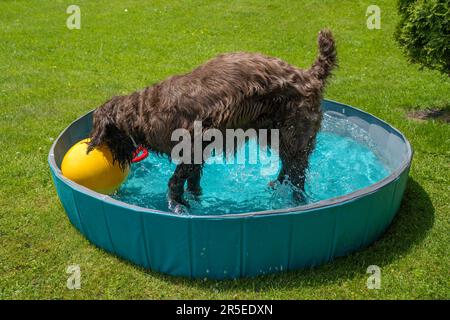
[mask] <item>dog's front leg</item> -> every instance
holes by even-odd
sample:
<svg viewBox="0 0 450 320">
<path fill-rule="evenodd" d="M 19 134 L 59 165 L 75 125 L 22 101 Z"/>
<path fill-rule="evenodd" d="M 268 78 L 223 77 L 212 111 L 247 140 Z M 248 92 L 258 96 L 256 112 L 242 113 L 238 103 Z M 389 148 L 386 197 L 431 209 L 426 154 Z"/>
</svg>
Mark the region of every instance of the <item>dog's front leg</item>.
<svg viewBox="0 0 450 320">
<path fill-rule="evenodd" d="M 200 184 L 201 177 L 202 173 L 202 165 L 198 164 L 195 164 L 193 168 L 192 174 L 188 177 L 187 182 L 187 188 L 189 192 L 190 192 L 195 196 L 200 196 L 202 191 Z"/>
<path fill-rule="evenodd" d="M 193 169 L 193 165 L 186 164 L 182 164 L 177 165 L 174 173 L 170 179 L 168 184 L 169 190 L 169 208 L 177 213 L 181 213 L 183 210 L 182 205 L 189 209 L 189 204 L 184 200 L 183 196 L 184 190 L 184 186 L 187 179 L 192 175 Z"/>
</svg>

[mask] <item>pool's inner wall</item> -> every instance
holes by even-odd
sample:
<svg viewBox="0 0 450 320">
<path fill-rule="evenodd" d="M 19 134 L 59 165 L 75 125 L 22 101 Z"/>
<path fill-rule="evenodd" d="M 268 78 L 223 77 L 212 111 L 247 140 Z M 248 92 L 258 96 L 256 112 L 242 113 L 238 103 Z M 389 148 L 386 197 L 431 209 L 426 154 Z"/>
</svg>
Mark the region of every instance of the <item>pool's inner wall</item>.
<svg viewBox="0 0 450 320">
<path fill-rule="evenodd" d="M 326 262 L 370 244 L 380 236 L 391 222 L 399 207 L 406 186 L 412 153 L 409 143 L 399 132 L 382 121 L 354 108 L 331 101 L 324 101 L 323 111 L 336 113 L 356 123 L 367 131 L 376 144 L 384 162 L 392 169 L 392 174 L 379 183 L 345 196 L 327 200 L 299 208 L 222 216 L 181 216 L 138 207 L 126 204 L 84 188 L 64 178 L 59 169 L 63 156 L 72 145 L 87 136 L 90 130 L 92 119 L 91 113 L 79 119 L 67 128 L 55 142 L 48 158 L 57 192 L 71 223 L 94 244 L 106 250 L 147 268 L 174 275 L 181 275 L 199 278 L 237 278 L 313 266 Z"/>
</svg>

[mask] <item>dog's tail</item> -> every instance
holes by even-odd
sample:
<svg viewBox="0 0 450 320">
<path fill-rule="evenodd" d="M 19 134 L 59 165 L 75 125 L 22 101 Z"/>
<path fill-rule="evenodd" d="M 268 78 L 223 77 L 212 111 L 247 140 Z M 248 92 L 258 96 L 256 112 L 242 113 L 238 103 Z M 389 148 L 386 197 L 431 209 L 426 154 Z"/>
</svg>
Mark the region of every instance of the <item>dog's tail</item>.
<svg viewBox="0 0 450 320">
<path fill-rule="evenodd" d="M 337 64 L 337 58 L 336 47 L 334 39 L 331 31 L 327 29 L 324 29 L 319 32 L 318 39 L 319 55 L 310 70 L 311 74 L 322 82 L 324 82 L 330 75 L 333 69 Z"/>
</svg>

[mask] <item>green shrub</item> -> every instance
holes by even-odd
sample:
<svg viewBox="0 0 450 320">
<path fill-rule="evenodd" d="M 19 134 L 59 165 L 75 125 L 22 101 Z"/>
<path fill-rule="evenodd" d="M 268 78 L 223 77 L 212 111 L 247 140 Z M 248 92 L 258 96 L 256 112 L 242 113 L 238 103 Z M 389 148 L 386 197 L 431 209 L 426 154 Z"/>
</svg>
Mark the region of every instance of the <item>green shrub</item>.
<svg viewBox="0 0 450 320">
<path fill-rule="evenodd" d="M 450 0 L 399 0 L 398 4 L 398 8 L 401 19 L 396 31 L 395 36 L 398 42 L 403 48 L 410 61 L 432 69 L 436 69 L 450 76 Z"/>
</svg>

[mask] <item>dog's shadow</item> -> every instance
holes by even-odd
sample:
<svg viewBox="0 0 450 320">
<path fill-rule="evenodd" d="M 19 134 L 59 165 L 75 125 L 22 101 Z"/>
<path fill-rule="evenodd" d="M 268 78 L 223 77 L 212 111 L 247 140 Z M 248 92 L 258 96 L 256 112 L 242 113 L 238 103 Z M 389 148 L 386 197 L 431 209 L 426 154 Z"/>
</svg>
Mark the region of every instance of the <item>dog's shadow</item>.
<svg viewBox="0 0 450 320">
<path fill-rule="evenodd" d="M 148 271 L 152 276 L 171 284 L 189 286 L 198 289 L 219 291 L 223 293 L 239 291 L 254 292 L 262 292 L 268 290 L 285 289 L 301 287 L 316 287 L 343 281 L 347 279 L 360 278 L 366 279 L 370 275 L 366 273 L 368 265 L 377 265 L 382 269 L 404 255 L 416 244 L 421 242 L 427 235 L 434 223 L 434 214 L 435 210 L 428 194 L 414 179 L 409 178 L 407 186 L 400 209 L 391 225 L 380 239 L 368 247 L 344 257 L 338 258 L 331 262 L 324 265 L 312 268 L 244 279 L 219 281 L 213 280 L 190 279 L 170 276 Z M 361 285 L 365 286 L 365 280 Z"/>
</svg>

